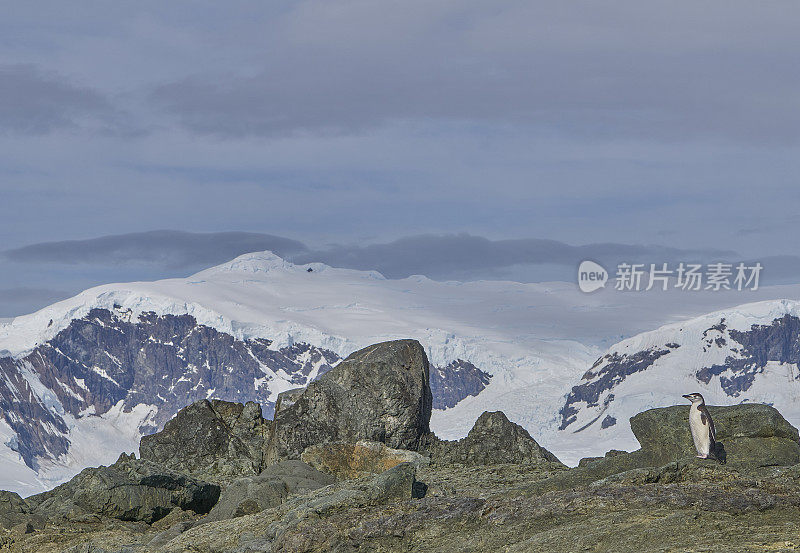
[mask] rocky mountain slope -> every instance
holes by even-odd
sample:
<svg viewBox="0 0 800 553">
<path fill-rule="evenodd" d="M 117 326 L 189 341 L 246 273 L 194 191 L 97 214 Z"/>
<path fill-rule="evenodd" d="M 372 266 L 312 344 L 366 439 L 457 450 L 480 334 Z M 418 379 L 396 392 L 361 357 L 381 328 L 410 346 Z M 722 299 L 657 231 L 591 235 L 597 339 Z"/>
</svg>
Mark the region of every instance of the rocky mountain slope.
<svg viewBox="0 0 800 553">
<path fill-rule="evenodd" d="M 124 454 L 111 466 L 88 469 L 54 490 L 26 498 L 7 492 L 0 493 L 0 549 L 11 551 L 121 553 L 378 551 L 565 551 L 792 551 L 800 547 L 800 534 L 796 522 L 800 509 L 800 444 L 798 432 L 776 409 L 762 404 L 710 407 L 728 463 L 696 459 L 688 426 L 688 406 L 654 409 L 636 415 L 629 423 L 642 447 L 633 452 L 611 451 L 603 457 L 584 459 L 577 468 L 569 469 L 502 413 L 484 413 L 462 441 L 444 441 L 428 431 L 430 398 L 427 359 L 421 346 L 412 340 L 379 344 L 358 352 L 322 376 L 310 390 L 283 392 L 275 422 L 263 420 L 258 405 L 203 400 L 178 413 L 163 431 L 144 439 L 141 460 Z M 302 454 L 294 436 L 281 428 L 299 428 L 308 423 Z M 358 382 L 363 376 L 391 392 L 377 396 Z M 332 416 L 327 428 L 321 425 L 320 413 L 308 409 L 310 398 Z M 357 421 L 348 416 L 349 402 L 365 406 Z M 391 448 L 386 442 L 412 448 Z"/>
</svg>

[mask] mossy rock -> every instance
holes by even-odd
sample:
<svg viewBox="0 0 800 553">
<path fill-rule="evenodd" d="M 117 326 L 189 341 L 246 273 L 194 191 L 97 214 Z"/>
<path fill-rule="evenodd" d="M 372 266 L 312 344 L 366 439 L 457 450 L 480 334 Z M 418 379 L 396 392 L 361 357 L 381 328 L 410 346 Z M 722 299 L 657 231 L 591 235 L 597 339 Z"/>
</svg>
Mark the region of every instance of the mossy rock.
<svg viewBox="0 0 800 553">
<path fill-rule="evenodd" d="M 642 447 L 634 452 L 621 454 L 617 452 L 603 458 L 588 458 L 578 467 L 532 485 L 528 493 L 536 494 L 554 490 L 562 490 L 584 485 L 626 472 L 678 463 L 700 466 L 714 465 L 723 470 L 755 473 L 772 466 L 791 466 L 800 463 L 800 440 L 797 429 L 787 422 L 777 410 L 770 406 L 759 404 L 742 404 L 734 406 L 708 406 L 717 432 L 717 441 L 723 445 L 726 456 L 726 465 L 720 465 L 714 460 L 697 459 L 689 427 L 689 405 L 683 405 L 647 410 L 630 418 L 631 429 Z M 691 479 L 691 470 L 687 478 Z"/>
<path fill-rule="evenodd" d="M 741 404 L 733 406 L 709 406 L 709 411 L 715 424 L 717 441 L 723 444 L 727 463 L 740 467 L 784 466 L 800 463 L 800 439 L 797 429 L 787 422 L 776 408 L 761 404 Z M 647 410 L 630 418 L 631 429 L 649 458 L 650 466 L 657 466 L 696 455 L 689 427 L 689 406 L 682 405 Z"/>
</svg>

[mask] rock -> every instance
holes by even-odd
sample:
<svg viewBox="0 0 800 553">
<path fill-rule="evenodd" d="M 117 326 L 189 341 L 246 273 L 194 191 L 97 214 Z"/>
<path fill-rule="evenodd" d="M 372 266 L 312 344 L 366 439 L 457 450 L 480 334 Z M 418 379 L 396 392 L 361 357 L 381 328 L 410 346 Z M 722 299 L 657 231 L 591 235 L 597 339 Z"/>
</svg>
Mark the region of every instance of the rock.
<svg viewBox="0 0 800 553">
<path fill-rule="evenodd" d="M 34 514 L 51 520 L 88 521 L 94 514 L 126 521 L 140 521 L 151 523 L 158 520 L 177 508 L 203 514 L 211 510 L 219 497 L 220 489 L 217 485 L 199 481 L 144 460 L 139 460 L 124 454 L 112 466 L 86 469 L 69 481 L 49 491 L 27 498 Z"/>
<path fill-rule="evenodd" d="M 8 491 L 0 491 L 0 527 L 9 529 L 26 520 L 29 512 L 29 507 L 25 501 L 17 493 Z"/>
<path fill-rule="evenodd" d="M 401 463 L 368 481 L 369 484 L 367 490 L 370 501 L 381 502 L 404 499 L 410 499 L 415 497 L 416 469 L 412 463 Z"/>
<path fill-rule="evenodd" d="M 605 479 L 613 475 L 635 470 L 657 468 L 655 472 L 648 470 L 632 473 L 637 478 L 654 478 L 651 474 L 670 473 L 669 465 L 677 463 L 697 467 L 718 464 L 713 460 L 697 459 L 688 424 L 688 404 L 670 407 L 651 409 L 631 417 L 631 427 L 642 448 L 630 453 L 615 453 L 602 458 L 591 459 L 577 468 L 531 486 L 530 493 L 567 489 Z M 784 419 L 776 409 L 763 404 L 742 404 L 733 406 L 708 406 L 715 424 L 717 437 L 726 455 L 726 463 L 723 470 L 757 474 L 769 467 L 795 465 L 800 463 L 800 443 L 797 430 Z M 688 471 L 689 476 L 701 473 L 697 471 Z M 666 481 L 659 476 L 658 481 Z"/>
<path fill-rule="evenodd" d="M 590 457 L 582 458 L 579 462 L 578 467 L 584 467 L 601 460 L 619 455 L 623 455 L 627 453 L 626 451 L 611 449 L 602 457 Z"/>
<path fill-rule="evenodd" d="M 301 459 L 319 471 L 332 475 L 338 480 L 356 479 L 369 474 L 379 474 L 401 463 L 411 463 L 418 469 L 429 464 L 429 459 L 416 452 L 389 448 L 384 443 L 366 441 L 362 440 L 356 443 L 332 443 L 309 446 L 301 455 Z"/>
<path fill-rule="evenodd" d="M 273 419 L 293 405 L 306 389 L 304 388 L 294 388 L 281 393 L 278 396 L 275 407 L 275 413 Z"/>
<path fill-rule="evenodd" d="M 796 464 L 800 462 L 800 440 L 797 429 L 787 422 L 775 408 L 760 404 L 742 404 L 733 406 L 708 406 L 715 424 L 717 441 L 723 443 L 728 462 L 736 466 L 755 467 Z M 650 459 L 651 466 L 659 466 L 684 457 L 692 457 L 696 455 L 689 429 L 688 416 L 690 407 L 684 405 L 646 410 L 631 418 L 631 429 Z"/>
<path fill-rule="evenodd" d="M 505 463 L 520 464 L 561 463 L 554 455 L 539 445 L 524 428 L 508 420 L 504 413 L 498 412 L 484 412 L 478 419 L 466 437 L 457 441 L 444 441 L 430 436 L 426 449 L 430 453 L 432 462 L 438 464 L 457 464 L 469 466 L 497 464 Z"/>
<path fill-rule="evenodd" d="M 237 479 L 227 486 L 220 496 L 219 500 L 207 517 L 207 521 L 221 520 L 255 513 L 282 504 L 289 495 L 305 493 L 333 483 L 336 479 L 320 472 L 301 461 L 289 460 L 269 466 L 260 475 Z"/>
<path fill-rule="evenodd" d="M 172 525 L 159 533 L 150 540 L 147 545 L 150 551 L 154 550 L 165 545 L 184 532 L 190 529 L 194 525 L 189 521 L 181 521 Z"/>
<path fill-rule="evenodd" d="M 177 415 L 167 423 L 162 431 L 142 438 L 140 445 L 141 457 L 173 470 L 209 480 L 217 481 L 234 476 L 258 474 L 263 464 L 263 451 L 265 439 L 268 434 L 269 423 L 263 419 L 260 406 L 252 401 L 244 405 L 220 400 L 201 400 L 179 411 Z"/>
<path fill-rule="evenodd" d="M 329 548 L 323 535 L 317 533 L 315 526 L 320 523 L 324 525 L 337 515 L 353 508 L 374 509 L 381 505 L 397 505 L 413 497 L 416 471 L 412 463 L 403 463 L 378 475 L 370 475 L 361 479 L 344 481 L 312 491 L 305 495 L 293 496 L 277 507 L 252 515 L 212 522 L 198 526 L 178 536 L 157 551 L 165 553 L 183 553 L 187 551 L 223 552 L 234 551 L 344 551 L 348 548 Z M 407 551 L 406 545 L 402 550 Z"/>
<path fill-rule="evenodd" d="M 34 532 L 35 528 L 31 522 L 27 521 L 28 522 L 22 522 L 12 527 L 11 530 L 12 534 L 21 535 L 30 534 Z"/>
<path fill-rule="evenodd" d="M 367 440 L 384 443 L 391 448 L 417 450 L 422 437 L 428 433 L 432 399 L 429 383 L 429 364 L 423 348 L 417 340 L 400 340 L 375 344 L 354 353 L 334 368 L 314 381 L 302 392 L 292 391 L 279 397 L 266 460 L 270 463 L 285 458 L 298 459 L 307 446 L 331 442 L 353 442 Z"/>
</svg>

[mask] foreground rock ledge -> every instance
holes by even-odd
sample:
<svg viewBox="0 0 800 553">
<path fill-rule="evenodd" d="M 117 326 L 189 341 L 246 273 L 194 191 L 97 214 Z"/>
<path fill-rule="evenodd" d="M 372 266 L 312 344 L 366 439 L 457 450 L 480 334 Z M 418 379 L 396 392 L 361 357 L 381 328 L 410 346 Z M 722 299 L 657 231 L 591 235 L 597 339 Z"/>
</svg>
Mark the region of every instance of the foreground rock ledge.
<svg viewBox="0 0 800 553">
<path fill-rule="evenodd" d="M 0 550 L 45 553 L 180 553 L 371 551 L 383 552 L 430 551 L 457 553 L 465 551 L 707 551 L 744 552 L 800 549 L 800 441 L 797 430 L 772 407 L 757 404 L 710 408 L 727 455 L 727 465 L 695 458 L 688 426 L 686 405 L 650 410 L 632 417 L 631 427 L 642 447 L 635 452 L 611 451 L 604 457 L 585 459 L 579 468 L 568 469 L 502 412 L 484 412 L 463 440 L 441 441 L 429 432 L 430 394 L 425 355 L 417 341 L 380 343 L 352 355 L 343 369 L 311 391 L 297 390 L 281 394 L 275 425 L 263 419 L 257 405 L 204 400 L 182 411 L 162 432 L 143 440 L 143 460 L 124 455 L 112 466 L 86 470 L 57 489 L 25 499 L 10 493 L 0 494 Z M 316 468 L 289 456 L 301 456 Z"/>
</svg>

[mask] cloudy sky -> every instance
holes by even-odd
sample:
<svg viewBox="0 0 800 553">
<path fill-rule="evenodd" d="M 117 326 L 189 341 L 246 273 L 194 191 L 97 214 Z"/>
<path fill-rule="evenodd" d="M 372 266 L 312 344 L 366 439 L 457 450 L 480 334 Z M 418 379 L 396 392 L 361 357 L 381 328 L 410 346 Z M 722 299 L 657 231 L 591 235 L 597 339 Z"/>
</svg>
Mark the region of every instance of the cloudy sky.
<svg viewBox="0 0 800 553">
<path fill-rule="evenodd" d="M 796 2 L 484 1 L 278 1 L 265 3 L 223 2 L 15 3 L 4 8 L 0 30 L 0 317 L 20 313 L 97 282 L 181 274 L 253 248 L 271 247 L 299 260 L 319 260 L 360 268 L 371 266 L 394 276 L 425 272 L 434 278 L 556 278 L 599 243 L 609 257 L 647 254 L 654 260 L 681 257 L 775 259 L 785 274 L 798 267 L 797 215 L 800 204 L 800 8 Z"/>
</svg>

